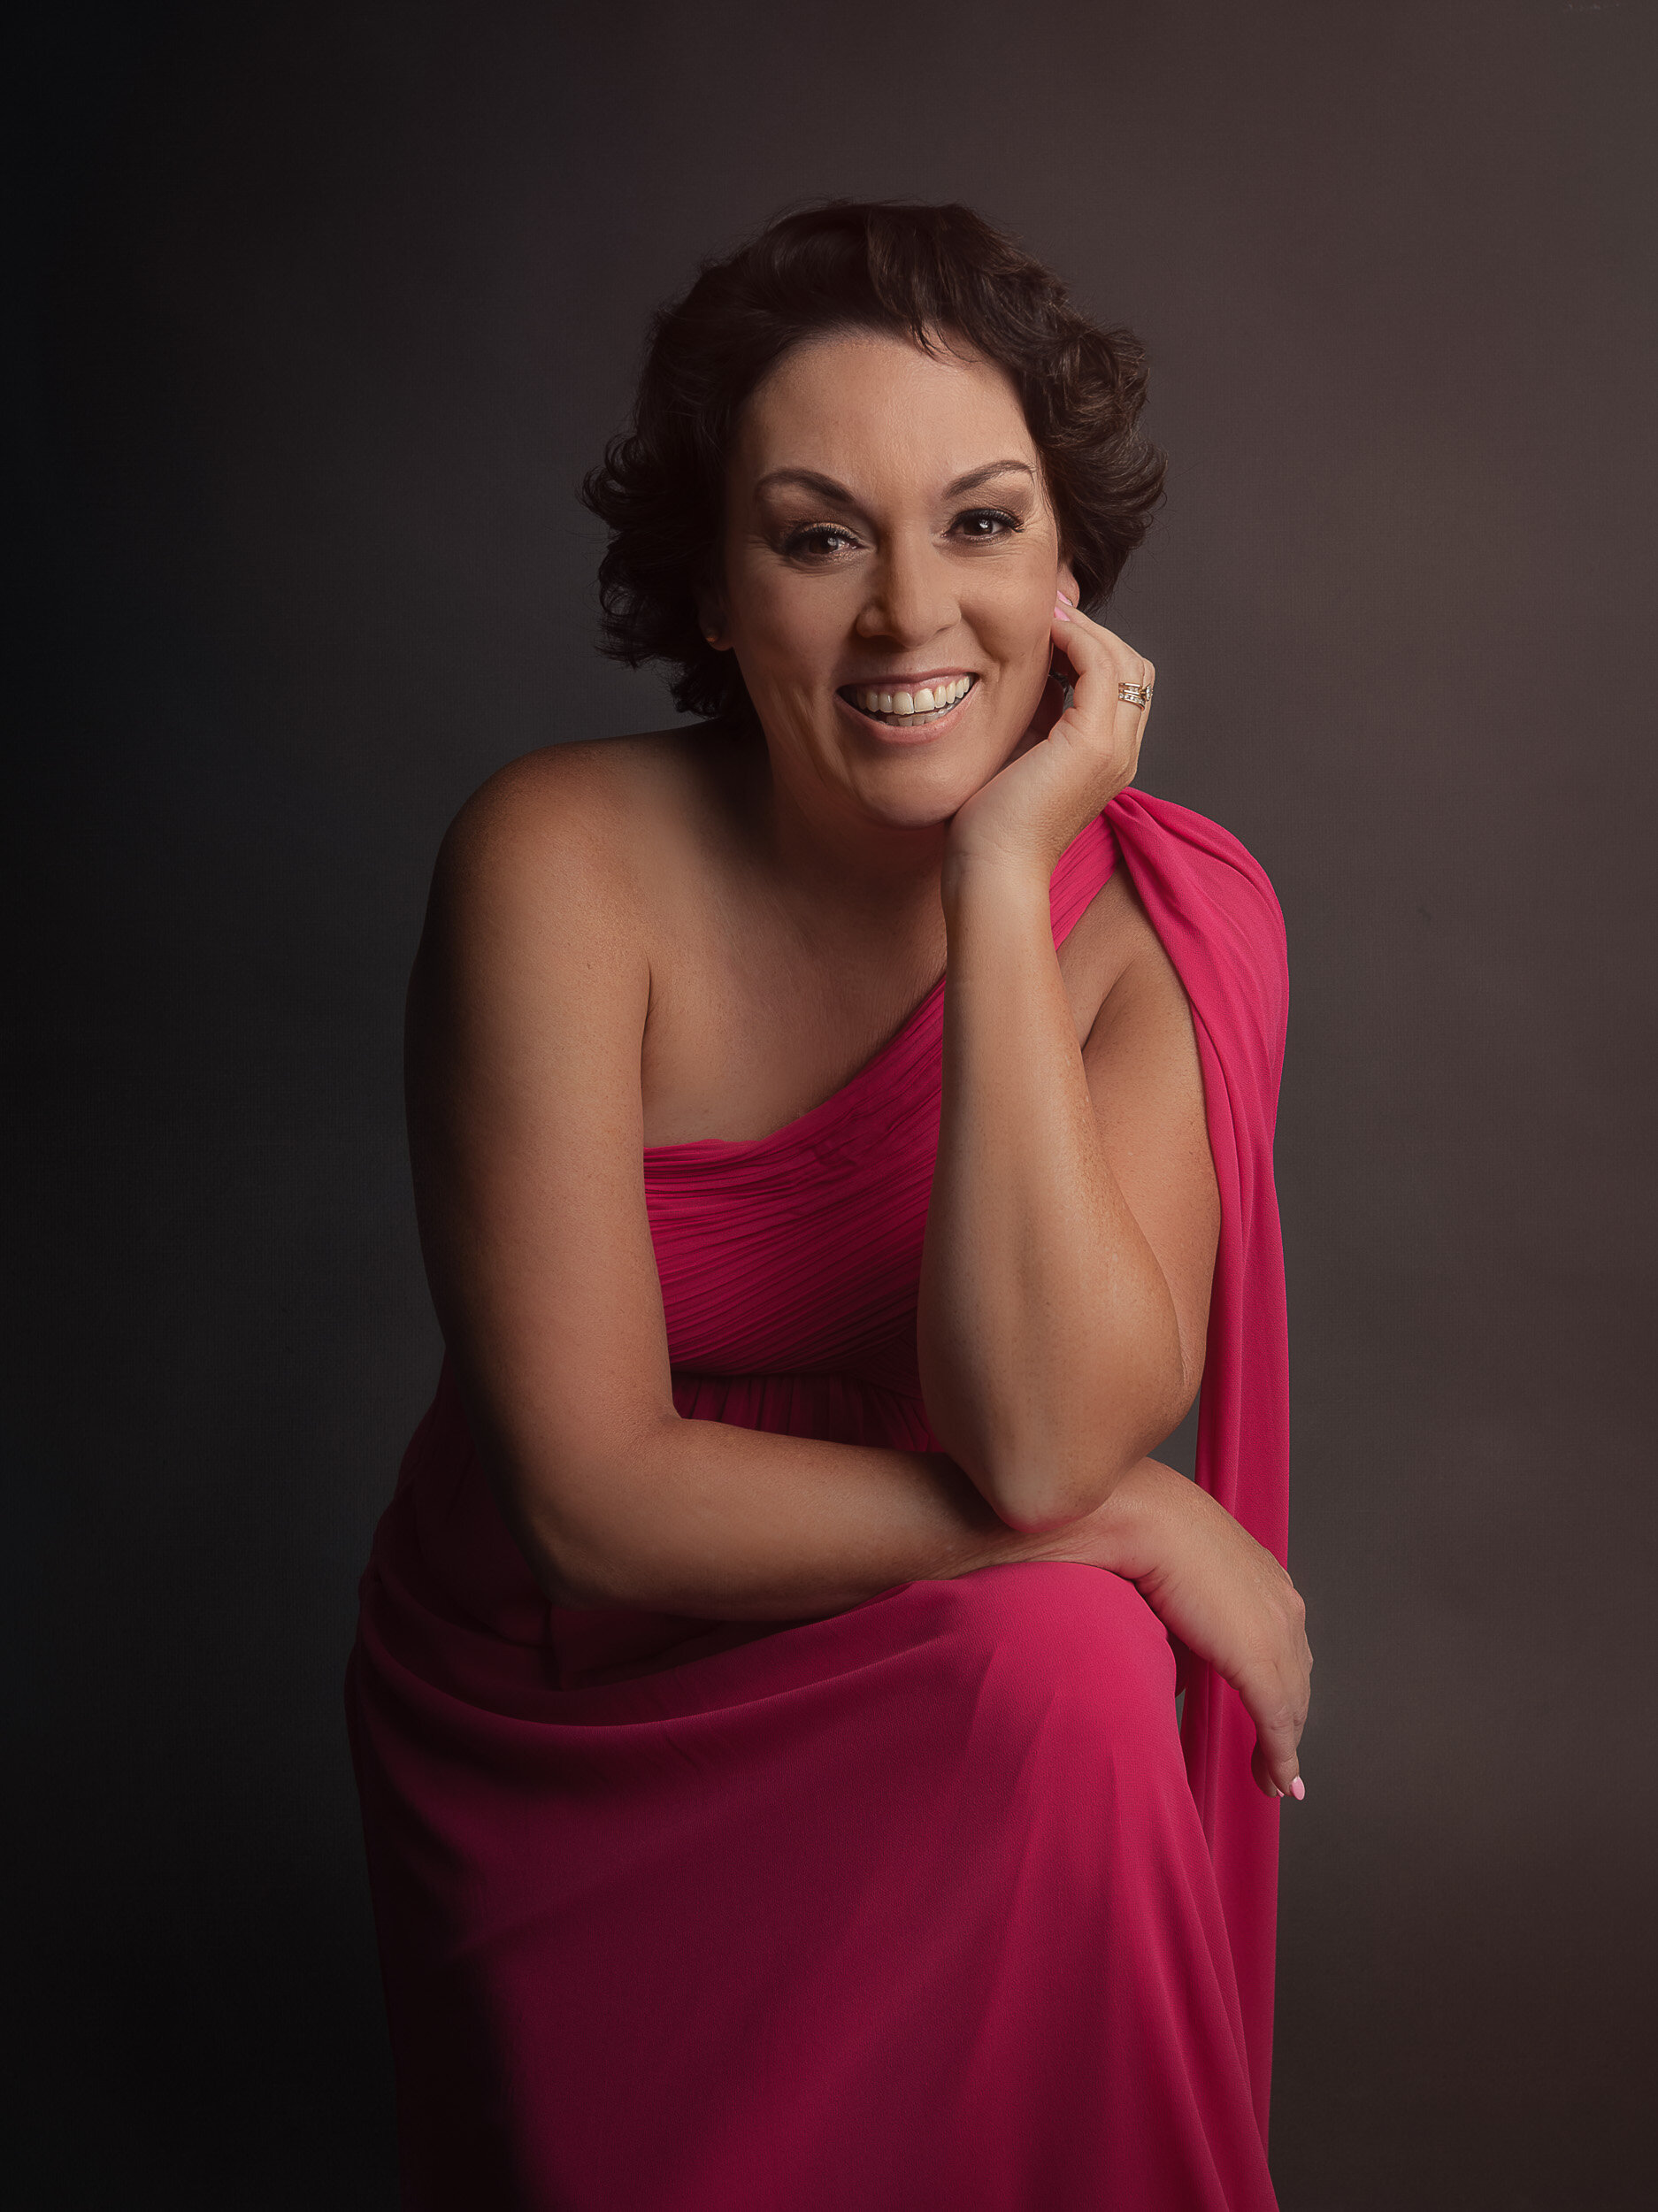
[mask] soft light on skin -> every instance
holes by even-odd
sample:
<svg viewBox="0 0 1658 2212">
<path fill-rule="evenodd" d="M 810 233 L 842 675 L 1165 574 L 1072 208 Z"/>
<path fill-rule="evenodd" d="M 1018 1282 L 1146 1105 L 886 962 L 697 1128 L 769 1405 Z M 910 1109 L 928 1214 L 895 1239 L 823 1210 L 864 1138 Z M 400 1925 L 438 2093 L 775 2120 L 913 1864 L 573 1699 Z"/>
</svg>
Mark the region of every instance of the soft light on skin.
<svg viewBox="0 0 1658 2212">
<path fill-rule="evenodd" d="M 721 648 L 734 650 L 765 734 L 772 772 L 774 828 L 782 842 L 875 873 L 937 863 L 951 818 L 1057 711 L 1057 692 L 1048 684 L 1055 588 L 1076 596 L 1038 455 L 1012 382 L 1000 367 L 965 352 L 932 355 L 903 339 L 858 331 L 813 341 L 788 353 L 748 403 L 729 460 L 723 580 L 703 603 L 704 627 Z M 929 672 L 974 676 L 974 689 L 953 713 L 898 744 L 887 740 L 840 696 L 841 691 Z"/>
</svg>

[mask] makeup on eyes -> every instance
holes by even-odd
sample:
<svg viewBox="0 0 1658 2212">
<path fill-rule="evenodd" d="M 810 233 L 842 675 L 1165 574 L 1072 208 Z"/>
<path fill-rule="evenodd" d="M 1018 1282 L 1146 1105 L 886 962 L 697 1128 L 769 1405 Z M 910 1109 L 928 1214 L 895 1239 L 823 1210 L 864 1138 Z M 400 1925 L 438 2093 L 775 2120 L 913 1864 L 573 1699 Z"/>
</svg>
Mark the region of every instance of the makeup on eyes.
<svg viewBox="0 0 1658 2212">
<path fill-rule="evenodd" d="M 822 541 L 838 536 L 856 545 L 859 534 L 848 524 L 820 518 L 783 526 L 777 549 L 792 557 L 809 557 L 820 547 L 824 557 L 833 557 L 833 550 Z M 962 533 L 964 542 L 991 545 L 1022 533 L 1026 526 L 1025 519 L 1007 509 L 977 506 L 959 511 L 948 526 L 951 534 L 961 531 L 963 525 L 991 523 L 998 526 L 994 529 L 969 529 Z"/>
</svg>

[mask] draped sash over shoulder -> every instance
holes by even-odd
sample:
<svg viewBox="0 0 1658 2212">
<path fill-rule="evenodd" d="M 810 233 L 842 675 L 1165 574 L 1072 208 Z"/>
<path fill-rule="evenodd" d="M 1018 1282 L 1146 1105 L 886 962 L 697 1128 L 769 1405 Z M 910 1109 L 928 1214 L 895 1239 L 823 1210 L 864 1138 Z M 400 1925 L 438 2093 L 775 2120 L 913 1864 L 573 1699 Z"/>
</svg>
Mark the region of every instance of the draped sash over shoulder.
<svg viewBox="0 0 1658 2212">
<path fill-rule="evenodd" d="M 903 1585 L 822 1622 L 726 1623 L 548 1606 L 498 1517 L 446 1367 L 374 1540 L 347 1694 L 396 2064 L 404 2205 L 618 2212 L 1175 2212 L 1271 2206 L 1265 2154 L 1278 1814 L 1249 1778 L 1253 1732 L 1233 1693 L 1197 1665 L 1187 1678 L 1181 1763 L 1169 1641 L 1130 1585 L 1079 1564 L 1040 1563 Z M 679 1413 L 783 1433 L 935 1451 L 917 1378 L 915 1305 L 941 1103 L 942 978 L 888 1042 L 831 1098 L 765 1138 L 649 1148 L 644 1183 Z M 1056 945 L 1121 861 L 1188 992 L 1223 1210 L 1200 1417 L 1197 1479 L 1282 1560 L 1286 1526 L 1287 1379 L 1284 1286 L 1270 1151 L 1287 1007 L 1282 920 L 1265 874 L 1230 834 L 1184 809 L 1129 791 L 1081 832 L 1055 869 L 1051 897 Z"/>
</svg>

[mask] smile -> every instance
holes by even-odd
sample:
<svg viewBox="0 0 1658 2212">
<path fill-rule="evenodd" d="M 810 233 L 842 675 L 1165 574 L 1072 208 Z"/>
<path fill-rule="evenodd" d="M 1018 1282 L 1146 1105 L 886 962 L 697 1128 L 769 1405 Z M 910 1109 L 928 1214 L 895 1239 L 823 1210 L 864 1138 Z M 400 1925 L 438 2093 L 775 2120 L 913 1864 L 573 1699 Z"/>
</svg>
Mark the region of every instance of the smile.
<svg viewBox="0 0 1658 2212">
<path fill-rule="evenodd" d="M 902 688 L 856 686 L 844 686 L 840 695 L 864 714 L 884 726 L 899 730 L 916 729 L 942 718 L 967 696 L 979 680 L 975 676 L 965 674 Z"/>
</svg>

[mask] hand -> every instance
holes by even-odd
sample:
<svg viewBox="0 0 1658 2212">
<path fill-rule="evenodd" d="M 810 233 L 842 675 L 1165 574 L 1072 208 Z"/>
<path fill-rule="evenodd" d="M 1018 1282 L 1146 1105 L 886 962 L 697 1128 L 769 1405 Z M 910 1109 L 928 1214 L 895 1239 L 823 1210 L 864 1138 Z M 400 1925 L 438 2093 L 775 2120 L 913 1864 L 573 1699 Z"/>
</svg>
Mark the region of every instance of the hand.
<svg viewBox="0 0 1658 2212">
<path fill-rule="evenodd" d="M 1062 669 L 1073 681 L 1073 703 L 1057 713 L 1050 702 L 1058 687 L 1050 686 L 1043 706 L 1009 761 L 956 811 L 946 850 L 956 862 L 985 855 L 1029 864 L 1047 882 L 1058 858 L 1083 826 L 1134 779 L 1149 708 L 1118 697 L 1119 683 L 1151 687 L 1155 668 L 1115 634 L 1092 620 L 1062 595 L 1056 599 L 1051 636 Z"/>
<path fill-rule="evenodd" d="M 1019 1555 L 1096 1564 L 1132 1580 L 1166 1628 L 1197 1656 L 1209 1662 L 1237 1691 L 1258 1732 L 1251 1769 L 1258 1786 L 1269 1796 L 1301 1795 L 1298 1746 L 1308 1713 L 1312 1659 L 1305 1631 L 1305 1606 L 1286 1571 L 1220 1505 L 1173 1470 L 1148 1458 L 1127 1471 L 1104 1505 L 1078 1523 L 1032 1540 Z"/>
</svg>

